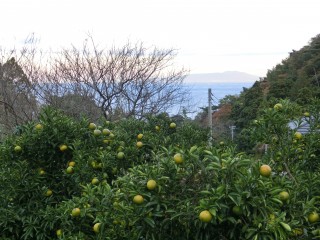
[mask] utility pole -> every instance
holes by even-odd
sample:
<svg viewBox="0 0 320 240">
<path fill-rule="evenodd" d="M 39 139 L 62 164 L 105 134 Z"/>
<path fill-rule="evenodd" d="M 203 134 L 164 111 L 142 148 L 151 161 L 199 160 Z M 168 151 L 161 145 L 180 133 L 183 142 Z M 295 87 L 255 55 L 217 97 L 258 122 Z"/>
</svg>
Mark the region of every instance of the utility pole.
<svg viewBox="0 0 320 240">
<path fill-rule="evenodd" d="M 211 88 L 209 88 L 208 91 L 208 126 L 210 130 L 209 142 L 209 146 L 213 145 L 212 144 L 213 127 L 212 124 L 212 97 Z"/>
<path fill-rule="evenodd" d="M 316 81 L 319 88 L 318 76 L 317 78 L 317 73 L 314 67 L 313 68 L 314 72 Z"/>
<path fill-rule="evenodd" d="M 231 131 L 231 138 L 233 142 L 234 139 L 234 129 L 237 127 L 233 125 L 231 126 L 229 126 L 229 127 Z"/>
</svg>

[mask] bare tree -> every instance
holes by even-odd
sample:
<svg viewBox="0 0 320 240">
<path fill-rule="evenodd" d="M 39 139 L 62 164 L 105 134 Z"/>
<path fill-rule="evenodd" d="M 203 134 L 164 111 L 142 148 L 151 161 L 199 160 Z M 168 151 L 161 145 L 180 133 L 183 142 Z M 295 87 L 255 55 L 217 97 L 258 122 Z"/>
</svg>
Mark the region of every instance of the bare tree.
<svg viewBox="0 0 320 240">
<path fill-rule="evenodd" d="M 184 68 L 176 70 L 173 63 L 176 53 L 173 49 L 146 48 L 142 43 L 132 44 L 127 44 L 119 48 L 113 47 L 108 50 L 98 47 L 90 36 L 85 42 L 81 48 L 72 47 L 56 52 L 43 52 L 37 48 L 38 43 L 32 34 L 26 41 L 25 45 L 21 50 L 13 49 L 6 53 L 1 51 L 0 65 L 4 71 L 4 63 L 10 59 L 14 59 L 16 66 L 20 71 L 23 81 L 11 81 L 16 90 L 11 92 L 5 86 L 9 81 L 2 81 L 0 97 L 2 107 L 14 117 L 15 121 L 11 121 L 8 117 L 4 122 L 16 124 L 36 118 L 40 107 L 44 105 L 49 105 L 62 110 L 69 115 L 76 117 L 84 115 L 96 120 L 102 115 L 108 119 L 119 118 L 131 116 L 142 118 L 148 114 L 156 114 L 167 111 L 174 106 L 185 105 L 189 99 L 189 90 L 182 85 L 187 72 Z M 9 72 L 13 72 L 12 68 Z"/>
<path fill-rule="evenodd" d="M 81 50 L 74 47 L 71 49 L 64 49 L 59 57 L 54 64 L 58 78 L 70 84 L 78 89 L 95 98 L 96 102 L 103 112 L 105 118 L 112 118 L 113 114 L 121 112 L 124 116 L 123 117 L 134 116 L 141 119 L 145 114 L 155 114 L 164 111 L 176 104 L 180 104 L 185 103 L 188 99 L 189 94 L 187 89 L 182 87 L 183 80 L 187 72 L 186 69 L 174 70 L 172 63 L 176 54 L 174 50 L 148 49 L 141 43 L 135 45 L 127 44 L 121 48 L 113 48 L 109 50 L 99 49 L 90 38 L 90 42 L 86 42 Z"/>
</svg>

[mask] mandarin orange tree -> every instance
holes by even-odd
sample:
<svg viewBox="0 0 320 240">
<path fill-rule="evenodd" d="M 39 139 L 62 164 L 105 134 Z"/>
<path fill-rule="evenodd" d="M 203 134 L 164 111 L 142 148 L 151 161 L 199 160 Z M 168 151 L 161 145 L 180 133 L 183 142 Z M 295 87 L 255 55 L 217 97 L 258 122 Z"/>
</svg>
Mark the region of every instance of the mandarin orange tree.
<svg viewBox="0 0 320 240">
<path fill-rule="evenodd" d="M 267 152 L 258 158 L 245 153 L 238 153 L 235 145 L 223 142 L 207 147 L 207 131 L 189 122 L 177 122 L 172 128 L 174 120 L 165 115 L 149 116 L 143 120 L 123 119 L 114 122 L 104 121 L 94 123 L 87 119 L 77 120 L 64 116 L 61 112 L 48 108 L 43 110 L 38 121 L 18 127 L 15 133 L 0 144 L 0 217 L 0 239 L 185 239 L 306 239 L 316 238 L 320 233 L 319 220 L 320 206 L 319 177 L 317 161 L 319 156 L 318 105 L 303 108 L 282 100 L 277 106 L 261 110 L 259 118 L 247 132 L 252 141 L 270 144 Z M 298 114 L 306 116 L 305 112 L 309 113 L 309 121 L 313 131 L 306 135 L 295 134 L 299 129 L 289 129 L 287 125 L 288 121 L 300 119 Z"/>
<path fill-rule="evenodd" d="M 171 120 L 167 118 L 150 118 L 142 122 L 134 119 L 122 120 L 115 122 L 101 121 L 101 123 L 93 123 L 86 119 L 79 121 L 65 116 L 60 112 L 46 107 L 40 115 L 39 121 L 26 124 L 17 128 L 16 132 L 2 143 L 0 149 L 0 158 L 1 166 L 0 175 L 1 183 L 4 187 L 1 191 L 1 215 L 5 216 L 0 222 L 0 233 L 3 238 L 8 237 L 19 239 L 51 239 L 55 234 L 51 231 L 55 224 L 52 219 L 48 222 L 43 220 L 46 215 L 45 209 L 49 207 L 58 207 L 62 202 L 82 194 L 82 186 L 89 184 L 109 183 L 119 175 L 124 173 L 129 167 L 150 161 L 151 152 L 161 147 L 162 142 L 179 144 L 188 142 L 189 132 L 185 131 L 178 134 L 177 131 L 169 128 Z M 193 142 L 199 142 L 200 137 L 205 135 L 205 131 L 199 128 L 195 133 Z M 138 147 L 136 136 L 143 133 L 143 144 Z"/>
<path fill-rule="evenodd" d="M 298 232 L 302 229 L 306 236 L 313 233 L 317 233 L 317 221 L 311 224 L 306 217 L 314 211 L 319 212 L 319 204 L 317 200 L 320 193 L 316 186 L 320 183 L 318 179 L 319 162 L 320 133 L 319 135 L 320 105 L 319 99 L 313 99 L 311 104 L 303 107 L 287 100 L 281 100 L 272 107 L 262 110 L 258 119 L 253 122 L 250 137 L 258 143 L 263 143 L 267 144 L 266 152 L 262 157 L 263 161 L 271 163 L 274 171 L 291 181 L 293 186 L 298 189 L 290 194 L 289 201 L 291 203 L 286 205 L 286 209 L 291 218 L 297 220 L 303 226 Z"/>
</svg>

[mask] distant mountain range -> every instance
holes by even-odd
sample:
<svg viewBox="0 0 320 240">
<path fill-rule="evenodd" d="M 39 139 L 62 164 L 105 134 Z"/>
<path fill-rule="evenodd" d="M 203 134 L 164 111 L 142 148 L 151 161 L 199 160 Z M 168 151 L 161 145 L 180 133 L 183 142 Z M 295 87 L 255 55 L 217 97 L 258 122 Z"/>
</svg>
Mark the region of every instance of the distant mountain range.
<svg viewBox="0 0 320 240">
<path fill-rule="evenodd" d="M 258 80 L 259 80 L 259 76 L 252 75 L 247 73 L 235 71 L 225 71 L 227 72 L 218 73 L 214 73 L 192 74 L 188 75 L 185 79 L 185 83 L 224 83 L 222 82 L 231 83 L 235 83 L 252 82 L 252 83 Z"/>
</svg>

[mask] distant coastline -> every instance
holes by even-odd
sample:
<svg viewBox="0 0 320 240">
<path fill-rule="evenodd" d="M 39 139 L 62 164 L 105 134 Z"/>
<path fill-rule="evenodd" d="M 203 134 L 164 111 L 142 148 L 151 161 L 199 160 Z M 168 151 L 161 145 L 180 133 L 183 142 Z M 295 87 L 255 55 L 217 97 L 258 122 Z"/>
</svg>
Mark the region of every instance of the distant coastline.
<svg viewBox="0 0 320 240">
<path fill-rule="evenodd" d="M 204 83 L 190 82 L 183 85 L 190 90 L 191 98 L 191 102 L 188 110 L 194 113 L 189 114 L 189 117 L 194 118 L 197 113 L 201 111 L 201 108 L 208 106 L 208 90 L 210 87 L 213 95 L 212 100 L 212 105 L 218 105 L 220 100 L 227 95 L 238 95 L 242 92 L 244 88 L 250 88 L 255 82 L 210 82 Z M 169 111 L 170 115 L 174 115 L 179 113 L 180 106 L 177 106 L 170 110 Z"/>
<path fill-rule="evenodd" d="M 254 82 L 232 82 L 234 83 L 228 82 L 213 82 L 211 83 L 186 83 L 185 85 L 191 92 L 192 98 L 195 103 L 194 103 L 198 108 L 203 107 L 208 105 L 208 90 L 210 87 L 213 95 L 213 104 L 218 105 L 220 100 L 226 96 L 227 95 L 236 95 L 240 94 L 243 90 L 243 88 L 251 88 Z"/>
</svg>

